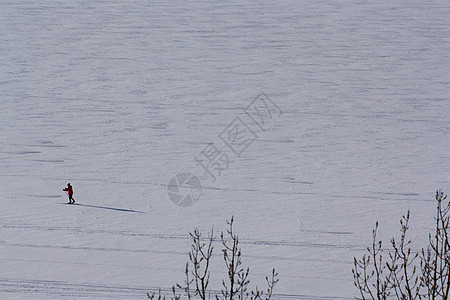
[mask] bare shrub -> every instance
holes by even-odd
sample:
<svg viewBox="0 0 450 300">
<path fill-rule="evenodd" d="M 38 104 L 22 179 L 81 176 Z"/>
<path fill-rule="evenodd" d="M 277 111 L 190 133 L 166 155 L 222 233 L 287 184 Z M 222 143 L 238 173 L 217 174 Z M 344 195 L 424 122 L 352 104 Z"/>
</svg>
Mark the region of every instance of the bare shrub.
<svg viewBox="0 0 450 300">
<path fill-rule="evenodd" d="M 409 228 L 410 211 L 400 220 L 401 234 L 399 244 L 393 237 L 391 241 L 392 251 L 383 250 L 382 241 L 377 239 L 378 221 L 372 233 L 372 246 L 367 248 L 368 254 L 364 254 L 361 259 L 354 258 L 354 266 L 352 270 L 355 285 L 358 289 L 362 299 L 424 299 L 449 299 L 450 274 L 449 270 L 450 260 L 448 232 L 450 216 L 450 203 L 446 201 L 447 197 L 442 191 L 437 191 L 435 196 L 437 203 L 436 223 L 434 235 L 429 234 L 429 245 L 419 253 L 414 253 L 410 247 L 411 240 L 407 239 L 407 232 Z M 388 260 L 384 260 L 383 253 L 388 253 Z"/>
<path fill-rule="evenodd" d="M 213 227 L 205 240 L 197 228 L 189 234 L 192 240 L 191 248 L 189 254 L 189 260 L 186 264 L 185 269 L 185 279 L 183 284 L 175 284 L 172 288 L 172 295 L 166 299 L 181 300 L 183 295 L 186 299 L 192 299 L 196 298 L 205 300 L 212 298 L 218 300 L 231 300 L 235 299 L 240 300 L 268 300 L 272 298 L 274 287 L 279 281 L 277 272 L 273 268 L 271 276 L 266 276 L 266 282 L 267 286 L 266 290 L 259 290 L 256 286 L 253 290 L 249 290 L 250 278 L 250 267 L 244 268 L 242 261 L 242 253 L 238 235 L 234 233 L 233 228 L 234 218 L 232 217 L 227 223 L 228 229 L 220 234 L 220 240 L 222 247 L 222 253 L 227 272 L 226 276 L 222 281 L 222 287 L 219 293 L 212 293 L 210 286 L 210 275 L 211 261 L 213 254 L 213 244 L 215 240 Z M 158 293 L 147 293 L 148 299 L 165 300 L 166 296 L 159 291 Z"/>
</svg>

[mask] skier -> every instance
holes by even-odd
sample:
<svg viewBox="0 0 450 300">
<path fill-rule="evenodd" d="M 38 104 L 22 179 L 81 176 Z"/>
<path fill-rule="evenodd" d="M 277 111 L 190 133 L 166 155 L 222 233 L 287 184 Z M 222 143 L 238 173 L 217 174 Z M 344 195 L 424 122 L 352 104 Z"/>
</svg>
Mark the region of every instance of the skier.
<svg viewBox="0 0 450 300">
<path fill-rule="evenodd" d="M 67 188 L 64 188 L 63 191 L 67 191 L 68 192 L 69 202 L 68 204 L 72 204 L 75 203 L 75 199 L 73 197 L 73 189 L 70 183 L 68 183 L 67 186 Z"/>
</svg>

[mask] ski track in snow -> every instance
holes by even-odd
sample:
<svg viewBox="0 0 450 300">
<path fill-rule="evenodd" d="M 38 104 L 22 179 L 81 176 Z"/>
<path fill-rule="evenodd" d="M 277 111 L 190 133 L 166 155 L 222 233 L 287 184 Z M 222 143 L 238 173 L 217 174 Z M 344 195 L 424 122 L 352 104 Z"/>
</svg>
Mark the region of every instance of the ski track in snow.
<svg viewBox="0 0 450 300">
<path fill-rule="evenodd" d="M 54 232 L 59 231 L 67 232 L 73 234 L 89 234 L 112 235 L 134 237 L 143 237 L 153 239 L 176 240 L 190 240 L 189 236 L 170 235 L 129 232 L 123 232 L 100 230 L 86 230 L 78 228 L 48 227 L 42 227 L 31 225 L 0 225 L 0 227 L 7 229 L 22 229 L 44 231 Z M 365 247 L 358 245 L 346 245 L 324 244 L 319 244 L 288 241 L 264 240 L 241 240 L 239 241 L 243 244 L 256 245 L 275 246 L 298 247 L 339 248 L 355 250 L 365 249 Z M 93 248 L 87 247 L 88 250 L 107 251 L 131 251 L 144 252 L 148 250 L 107 249 L 109 248 Z M 60 247 L 58 246 L 40 245 L 12 244 L 12 246 L 45 247 Z M 352 234 L 348 232 L 328 232 L 312 231 L 317 233 L 332 234 L 330 235 Z M 176 253 L 185 255 L 185 252 L 178 252 Z M 81 248 L 72 248 L 76 250 Z"/>
<path fill-rule="evenodd" d="M 0 292 L 20 291 L 25 294 L 30 292 L 40 296 L 54 297 L 56 296 L 66 298 L 100 298 L 109 299 L 129 297 L 137 298 L 144 297 L 146 293 L 153 293 L 168 296 L 172 295 L 171 289 L 165 289 L 146 287 L 97 285 L 93 284 L 75 284 L 59 281 L 24 280 L 12 280 L 0 278 Z M 294 294 L 278 294 L 274 293 L 273 299 L 281 299 L 317 300 L 340 299 L 345 300 L 353 298 L 331 297 L 318 297 Z M 211 296 L 220 295 L 220 291 L 216 290 L 210 290 Z"/>
<path fill-rule="evenodd" d="M 172 293 L 168 287 L 181 281 L 189 247 L 189 232 L 196 226 L 206 235 L 213 225 L 216 233 L 212 293 L 217 293 L 223 271 L 218 234 L 226 228 L 225 220 L 234 215 L 246 265 L 251 267 L 252 282 L 260 287 L 274 266 L 281 276 L 273 299 L 351 299 L 357 295 L 351 273 L 353 256 L 362 257 L 376 219 L 380 221 L 379 235 L 385 243 L 399 232 L 398 220 L 410 208 L 412 248 L 417 253 L 433 227 L 434 205 L 433 194 L 436 189 L 450 190 L 450 129 L 450 75 L 450 4 L 445 0 L 359 3 L 353 1 L 327 2 L 282 0 L 275 3 L 245 0 L 224 2 L 180 1 L 159 2 L 138 0 L 109 2 L 7 1 L 0 2 L 0 299 L 146 299 L 146 292 Z M 218 137 L 237 116 L 246 121 L 244 110 L 261 91 L 267 94 L 282 111 L 239 158 Z M 199 176 L 203 190 L 199 201 L 189 208 L 176 207 L 167 197 L 167 182 L 181 171 Z M 231 164 L 214 182 L 193 159 L 210 143 L 229 153 Z M 77 206 L 61 205 L 67 198 L 61 189 L 69 182 L 74 186 Z"/>
</svg>

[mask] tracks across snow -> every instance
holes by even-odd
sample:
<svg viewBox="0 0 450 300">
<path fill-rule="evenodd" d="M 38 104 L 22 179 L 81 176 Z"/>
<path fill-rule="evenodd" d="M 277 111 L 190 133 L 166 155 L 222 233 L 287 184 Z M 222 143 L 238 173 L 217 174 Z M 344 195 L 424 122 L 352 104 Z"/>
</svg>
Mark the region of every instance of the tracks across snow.
<svg viewBox="0 0 450 300">
<path fill-rule="evenodd" d="M 166 296 L 172 295 L 172 289 L 160 289 L 155 287 L 135 286 L 111 285 L 83 283 L 74 283 L 62 281 L 48 280 L 12 279 L 0 278 L 0 293 L 3 294 L 20 292 L 22 294 L 32 294 L 36 296 L 45 297 L 78 298 L 102 298 L 106 299 L 123 298 L 140 298 L 145 299 L 147 293 L 160 293 Z M 329 300 L 333 299 L 342 300 L 352 299 L 353 298 L 331 297 L 323 297 L 310 295 L 288 294 L 275 294 L 271 298 L 275 300 L 291 299 L 306 300 Z M 211 290 L 211 295 L 220 295 L 220 290 Z"/>
<path fill-rule="evenodd" d="M 187 235 L 182 235 L 160 234 L 138 232 L 97 229 L 86 229 L 75 227 L 63 227 L 43 226 L 28 224 L 0 224 L 0 228 L 11 229 L 17 229 L 32 230 L 52 232 L 53 231 L 61 231 L 74 234 L 93 234 L 117 236 L 136 237 L 143 237 L 158 240 L 188 240 L 191 238 Z M 353 244 L 345 245 L 341 245 L 330 243 L 315 243 L 299 241 L 273 240 L 247 239 L 243 238 L 239 240 L 241 244 L 271 246 L 276 247 L 321 248 L 334 248 L 354 250 L 364 250 L 365 246 Z M 352 234 L 348 232 L 324 232 L 324 233 L 340 235 L 345 234 Z M 217 238 L 216 242 L 220 242 Z"/>
</svg>

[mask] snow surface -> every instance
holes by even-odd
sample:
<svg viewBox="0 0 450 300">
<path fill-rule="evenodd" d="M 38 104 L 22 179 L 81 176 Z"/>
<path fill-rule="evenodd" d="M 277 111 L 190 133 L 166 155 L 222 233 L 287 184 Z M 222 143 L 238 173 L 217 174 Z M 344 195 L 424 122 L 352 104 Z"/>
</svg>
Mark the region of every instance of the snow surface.
<svg viewBox="0 0 450 300">
<path fill-rule="evenodd" d="M 131 1 L 0 1 L 0 299 L 115 299 L 146 299 L 145 292 L 170 288 L 176 281 L 181 283 L 190 243 L 187 233 L 196 227 L 206 234 L 213 224 L 217 235 L 226 228 L 226 220 L 235 215 L 235 229 L 242 243 L 245 264 L 251 268 L 252 282 L 263 288 L 265 278 L 274 266 L 280 274 L 275 299 L 349 299 L 357 295 L 351 273 L 353 256 L 362 256 L 376 219 L 380 221 L 380 235 L 386 243 L 399 232 L 398 219 L 411 208 L 411 236 L 415 250 L 424 245 L 433 222 L 435 189 L 450 190 L 449 154 L 450 4 L 447 0 L 377 1 Z M 244 118 L 243 109 L 261 92 L 266 93 L 283 112 L 271 121 L 272 128 L 263 133 L 237 158 L 218 137 L 236 117 Z M 204 186 L 198 203 L 185 209 L 169 201 L 166 184 L 179 172 L 194 173 Z M 210 143 L 229 153 L 230 165 L 214 182 L 193 159 Z M 219 289 L 224 267 L 217 241 L 213 267 L 212 289 Z M 78 206 L 63 205 L 67 200 L 62 190 L 69 181 L 73 186 Z"/>
</svg>

